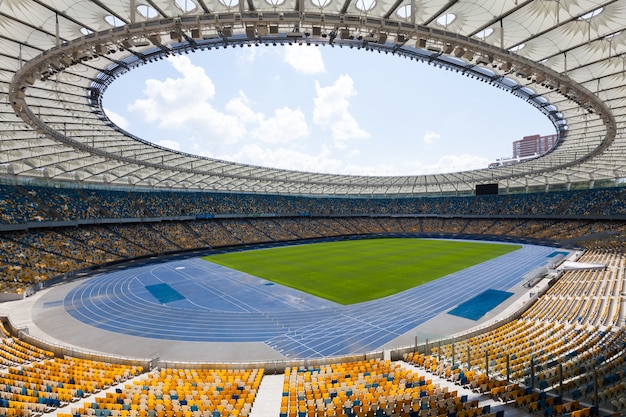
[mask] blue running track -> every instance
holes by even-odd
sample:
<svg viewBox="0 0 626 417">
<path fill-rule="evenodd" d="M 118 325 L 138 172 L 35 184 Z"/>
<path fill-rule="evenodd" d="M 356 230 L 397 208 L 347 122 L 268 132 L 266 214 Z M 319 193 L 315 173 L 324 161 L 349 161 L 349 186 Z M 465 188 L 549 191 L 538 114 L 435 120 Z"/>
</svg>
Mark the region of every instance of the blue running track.
<svg viewBox="0 0 626 417">
<path fill-rule="evenodd" d="M 546 265 L 555 248 L 525 245 L 521 249 L 415 288 L 381 299 L 359 304 L 343 306 L 279 285 L 268 285 L 267 281 L 196 258 L 122 270 L 105 274 L 85 281 L 69 292 L 64 300 L 64 307 L 71 316 L 86 324 L 117 333 L 157 339 L 204 342 L 263 342 L 285 356 L 300 358 L 308 358 L 352 354 L 375 350 L 426 321 L 489 289 L 505 291 L 519 284 L 524 275 L 539 266 Z M 155 297 L 153 288 L 169 288 L 183 297 Z"/>
</svg>

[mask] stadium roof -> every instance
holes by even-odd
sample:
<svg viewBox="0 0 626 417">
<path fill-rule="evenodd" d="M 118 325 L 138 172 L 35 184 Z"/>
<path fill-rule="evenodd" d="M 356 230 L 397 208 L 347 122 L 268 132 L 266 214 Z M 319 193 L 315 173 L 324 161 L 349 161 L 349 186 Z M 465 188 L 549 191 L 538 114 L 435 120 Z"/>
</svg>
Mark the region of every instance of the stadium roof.
<svg viewBox="0 0 626 417">
<path fill-rule="evenodd" d="M 626 155 L 624 131 L 626 111 L 626 0 L 469 0 L 44 0 L 0 0 L 0 174 L 21 178 L 119 186 L 277 193 L 378 195 L 471 192 L 477 184 L 498 182 L 503 189 L 558 188 L 579 182 L 618 181 L 626 178 Z M 271 45 L 290 42 L 382 50 L 463 73 L 519 96 L 548 116 L 561 136 L 557 149 L 542 157 L 512 166 L 447 174 L 381 177 L 335 175 L 273 169 L 199 157 L 163 148 L 125 132 L 108 120 L 101 107 L 102 94 L 118 75 L 169 55 L 200 49 L 234 47 L 247 44 Z"/>
</svg>

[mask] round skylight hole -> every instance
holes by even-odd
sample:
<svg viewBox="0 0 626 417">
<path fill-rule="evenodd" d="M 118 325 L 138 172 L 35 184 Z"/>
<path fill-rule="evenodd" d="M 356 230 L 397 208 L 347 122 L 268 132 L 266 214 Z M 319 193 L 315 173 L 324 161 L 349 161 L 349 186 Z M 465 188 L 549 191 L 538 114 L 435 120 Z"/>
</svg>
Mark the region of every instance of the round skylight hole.
<svg viewBox="0 0 626 417">
<path fill-rule="evenodd" d="M 179 9 L 180 8 L 183 12 L 190 12 L 194 11 L 197 7 L 197 6 L 194 1 L 188 0 L 175 0 L 175 3 Z"/>
<path fill-rule="evenodd" d="M 329 5 L 331 1 L 332 0 L 311 0 L 312 4 L 320 8 L 323 8 Z"/>
<path fill-rule="evenodd" d="M 440 25 L 446 27 L 452 23 L 456 18 L 456 15 L 452 13 L 448 13 L 444 15 L 443 15 L 436 19 L 436 22 Z"/>
<path fill-rule="evenodd" d="M 110 25 L 114 27 L 124 26 L 122 25 L 126 24 L 120 19 L 112 15 L 108 15 L 104 17 L 104 20 Z"/>
<path fill-rule="evenodd" d="M 357 0 L 356 3 L 356 8 L 362 11 L 366 12 L 372 10 L 375 6 L 377 1 L 373 0 Z"/>
<path fill-rule="evenodd" d="M 229 8 L 232 8 L 238 6 L 239 2 L 239 0 L 219 0 L 220 3 Z"/>
<path fill-rule="evenodd" d="M 412 9 L 410 3 L 406 5 L 402 6 L 397 9 L 396 13 L 399 17 L 403 19 L 407 19 L 411 17 L 412 15 Z"/>
<path fill-rule="evenodd" d="M 489 36 L 494 32 L 494 29 L 492 28 L 486 28 L 486 29 L 479 31 L 481 32 L 476 33 L 475 37 L 481 39 L 485 39 Z"/>
<path fill-rule="evenodd" d="M 142 4 L 141 4 L 137 6 L 137 12 L 143 17 L 148 19 L 152 19 L 158 16 L 158 12 L 152 7 L 148 5 Z"/>
<path fill-rule="evenodd" d="M 604 39 L 609 40 L 610 40 L 622 34 L 622 31 L 618 31 L 618 32 L 613 33 L 605 36 Z"/>
<path fill-rule="evenodd" d="M 605 8 L 601 7 L 599 7 L 579 17 L 579 20 L 589 20 L 595 17 L 600 14 L 603 10 Z"/>
</svg>

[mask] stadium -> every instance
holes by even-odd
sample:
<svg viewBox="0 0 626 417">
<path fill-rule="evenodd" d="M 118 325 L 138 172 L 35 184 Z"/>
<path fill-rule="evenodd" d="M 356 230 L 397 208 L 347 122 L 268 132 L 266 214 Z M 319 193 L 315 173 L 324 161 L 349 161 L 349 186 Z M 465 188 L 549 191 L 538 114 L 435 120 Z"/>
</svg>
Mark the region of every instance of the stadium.
<svg viewBox="0 0 626 417">
<path fill-rule="evenodd" d="M 217 0 L 0 0 L 0 266 L 2 339 L 0 345 L 0 416 L 57 415 L 61 417 L 384 416 L 618 416 L 626 414 L 625 260 L 626 236 L 626 136 L 626 3 L 622 0 L 447 1 Z M 342 175 L 277 169 L 203 157 L 168 149 L 125 131 L 106 116 L 101 103 L 108 87 L 123 74 L 169 56 L 221 49 L 285 44 L 375 51 L 454 72 L 508 92 L 539 110 L 553 125 L 559 141 L 547 154 L 514 164 L 455 173 L 401 176 Z M 304 248 L 422 241 L 432 247 L 474 244 L 473 250 L 502 250 L 469 264 L 420 285 L 349 302 L 303 290 L 210 262 L 201 257 Z"/>
</svg>

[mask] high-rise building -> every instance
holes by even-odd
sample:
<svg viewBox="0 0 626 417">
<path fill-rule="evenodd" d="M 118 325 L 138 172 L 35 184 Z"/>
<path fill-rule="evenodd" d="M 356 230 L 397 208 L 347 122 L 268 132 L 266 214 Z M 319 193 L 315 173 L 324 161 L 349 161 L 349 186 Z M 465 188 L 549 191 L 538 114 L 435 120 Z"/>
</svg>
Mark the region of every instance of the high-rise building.
<svg viewBox="0 0 626 417">
<path fill-rule="evenodd" d="M 513 142 L 513 158 L 522 158 L 542 155 L 549 151 L 552 147 L 556 145 L 557 139 L 557 134 L 543 136 L 537 135 L 526 136 L 519 140 Z"/>
</svg>

